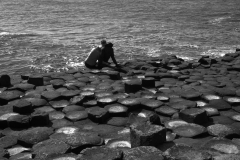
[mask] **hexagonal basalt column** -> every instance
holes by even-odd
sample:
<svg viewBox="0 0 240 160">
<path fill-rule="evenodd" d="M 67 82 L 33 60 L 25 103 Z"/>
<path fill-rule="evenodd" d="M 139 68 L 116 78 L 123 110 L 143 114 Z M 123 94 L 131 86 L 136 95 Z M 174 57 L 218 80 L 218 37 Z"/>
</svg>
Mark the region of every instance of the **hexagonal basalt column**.
<svg viewBox="0 0 240 160">
<path fill-rule="evenodd" d="M 132 147 L 145 146 L 156 146 L 166 141 L 166 130 L 164 127 L 157 125 L 153 125 L 146 123 L 144 124 L 132 125 L 130 128 L 130 137 L 131 145 Z"/>
</svg>

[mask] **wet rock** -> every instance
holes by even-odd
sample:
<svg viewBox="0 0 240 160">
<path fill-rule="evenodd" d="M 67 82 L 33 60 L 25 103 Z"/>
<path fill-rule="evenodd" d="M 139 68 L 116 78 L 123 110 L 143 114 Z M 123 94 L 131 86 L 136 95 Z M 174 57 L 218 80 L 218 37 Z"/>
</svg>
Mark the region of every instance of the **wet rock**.
<svg viewBox="0 0 240 160">
<path fill-rule="evenodd" d="M 133 110 L 137 109 L 141 107 L 141 101 L 139 99 L 135 98 L 128 98 L 124 99 L 121 99 L 117 102 L 121 104 L 122 104 L 122 105 L 127 107 L 129 110 Z"/>
<path fill-rule="evenodd" d="M 67 119 L 74 122 L 77 121 L 82 120 L 88 118 L 88 113 L 85 111 L 69 111 L 71 112 L 67 112 L 65 116 L 66 118 Z"/>
<path fill-rule="evenodd" d="M 167 121 L 164 123 L 164 125 L 167 129 L 171 129 L 184 125 L 189 124 L 187 122 L 179 119 L 175 119 Z"/>
<path fill-rule="evenodd" d="M 32 84 L 36 86 L 43 86 L 44 82 L 43 77 L 40 75 L 31 75 L 30 77 L 29 75 L 28 82 L 30 84 Z"/>
<path fill-rule="evenodd" d="M 9 160 L 29 160 L 33 158 L 32 153 L 19 153 L 19 154 L 12 156 L 11 156 Z"/>
<path fill-rule="evenodd" d="M 73 125 L 73 123 L 65 119 L 56 119 L 58 120 L 53 120 L 52 123 L 52 128 L 57 129 L 65 126 L 69 126 Z"/>
<path fill-rule="evenodd" d="M 76 111 L 83 111 L 86 109 L 84 107 L 77 105 L 68 105 L 70 106 L 65 106 L 67 107 L 63 108 L 62 112 L 67 113 L 67 112 Z"/>
<path fill-rule="evenodd" d="M 104 147 L 93 147 L 91 148 L 82 150 L 80 153 L 79 158 L 82 160 L 97 160 L 101 159 L 114 160 L 118 160 L 122 159 L 123 155 L 122 151 L 116 149 Z"/>
<path fill-rule="evenodd" d="M 240 152 L 240 146 L 234 143 L 230 140 L 224 139 L 218 139 L 214 138 L 208 141 L 200 147 L 208 150 L 210 150 L 217 151 L 221 153 L 230 154 L 239 154 Z"/>
<path fill-rule="evenodd" d="M 12 117 L 13 116 L 20 115 L 18 113 L 14 113 L 10 112 L 11 113 L 7 113 L 0 116 L 0 128 L 4 128 L 8 127 L 8 123 L 7 122 L 8 118 Z"/>
<path fill-rule="evenodd" d="M 181 92 L 181 97 L 186 98 L 184 99 L 192 100 L 200 98 L 201 95 L 202 94 L 194 90 L 187 90 L 185 91 L 182 93 Z"/>
<path fill-rule="evenodd" d="M 79 132 L 80 129 L 78 127 L 72 126 L 64 126 L 66 127 L 62 127 L 56 130 L 55 133 L 56 133 L 71 134 Z"/>
<path fill-rule="evenodd" d="M 47 140 L 52 133 L 53 133 L 53 129 L 46 127 L 34 127 L 36 128 L 31 128 L 27 130 L 23 131 L 19 133 L 18 138 L 19 142 L 29 146 L 36 144 L 42 141 Z"/>
<path fill-rule="evenodd" d="M 240 160 L 240 159 L 239 155 L 229 154 L 221 154 L 223 155 L 214 156 L 213 159 L 216 160 Z"/>
<path fill-rule="evenodd" d="M 131 125 L 130 130 L 130 135 L 131 145 L 132 147 L 145 146 L 156 146 L 166 141 L 166 130 L 164 127 L 157 125 L 153 125 L 146 123 L 143 124 Z"/>
<path fill-rule="evenodd" d="M 11 148 L 10 148 L 7 150 L 10 156 L 16 155 L 23 152 L 32 150 L 30 148 L 26 148 L 21 146 L 16 146 Z"/>
<path fill-rule="evenodd" d="M 51 156 L 52 160 L 78 160 L 78 156 L 74 154 L 70 153 L 70 154 L 59 155 L 55 156 Z"/>
<path fill-rule="evenodd" d="M 177 111 L 177 110 L 172 108 L 168 106 L 162 106 L 154 110 L 157 112 L 157 113 L 165 116 L 171 116 L 179 111 Z"/>
<path fill-rule="evenodd" d="M 50 136 L 51 139 L 53 139 L 57 140 L 62 141 L 71 146 L 72 149 L 81 148 L 81 147 L 90 146 L 97 146 L 102 144 L 103 142 L 102 138 L 99 137 L 98 134 L 89 132 L 76 132 L 74 133 L 68 134 L 60 133 L 56 133 Z"/>
<path fill-rule="evenodd" d="M 134 113 L 132 113 L 130 114 L 128 124 L 130 125 L 135 124 L 133 125 L 138 124 L 142 124 L 148 122 L 152 124 L 157 124 L 157 125 L 161 124 L 161 122 L 160 118 L 155 112 L 146 110 L 142 110 L 138 111 Z"/>
<path fill-rule="evenodd" d="M 202 95 L 202 98 L 208 102 L 212 100 L 216 100 L 221 99 L 221 97 L 217 95 L 211 94 L 206 94 Z"/>
<path fill-rule="evenodd" d="M 151 110 L 156 110 L 154 109 L 158 108 L 163 105 L 163 102 L 157 100 L 145 99 L 147 100 L 143 100 L 141 103 L 141 104 L 143 107 L 143 108 Z"/>
<path fill-rule="evenodd" d="M 97 101 L 95 100 L 91 100 L 83 103 L 83 107 L 85 107 L 85 108 L 97 106 Z"/>
<path fill-rule="evenodd" d="M 13 129 L 20 128 L 18 129 L 24 128 L 28 128 L 30 125 L 30 118 L 29 116 L 21 115 L 14 115 L 16 116 L 12 116 L 7 119 L 8 125 L 8 126 Z"/>
<path fill-rule="evenodd" d="M 181 110 L 189 108 L 193 108 L 196 107 L 197 104 L 195 103 L 197 102 L 185 100 L 182 100 L 177 102 L 171 103 L 170 102 L 170 107 L 175 108 L 173 109 Z"/>
<path fill-rule="evenodd" d="M 69 103 L 67 100 L 60 100 L 58 101 L 51 101 L 49 102 L 54 109 L 61 110 L 70 104 Z"/>
<path fill-rule="evenodd" d="M 85 100 L 83 96 L 74 96 L 74 97 L 70 99 L 70 104 L 81 105 L 82 105 L 82 104 L 84 101 Z"/>
<path fill-rule="evenodd" d="M 161 151 L 156 148 L 152 146 L 139 146 L 141 147 L 137 147 L 129 149 L 124 151 L 123 160 L 131 160 L 135 159 L 140 160 L 164 160 L 164 158 L 162 154 L 164 154 Z"/>
<path fill-rule="evenodd" d="M 27 98 L 23 99 L 31 103 L 32 107 L 35 108 L 43 106 L 47 104 L 47 101 L 45 99 L 35 98 Z"/>
<path fill-rule="evenodd" d="M 13 90 L 9 91 L 4 91 L 1 93 L 0 94 L 0 104 L 3 105 L 7 104 L 8 102 L 13 100 L 21 98 L 19 97 L 23 95 L 23 93 L 21 91 Z"/>
<path fill-rule="evenodd" d="M 112 96 L 105 96 L 107 97 L 98 98 L 97 101 L 98 105 L 103 107 L 107 105 L 115 103 L 117 100 L 118 99 Z"/>
<path fill-rule="evenodd" d="M 37 108 L 36 107 L 35 112 L 44 112 L 49 113 L 53 111 L 54 111 L 56 110 L 49 106 L 42 106 L 44 107 Z"/>
<path fill-rule="evenodd" d="M 65 114 L 59 111 L 52 111 L 54 112 L 50 112 L 49 115 L 49 119 L 52 120 L 63 119 L 65 116 Z"/>
<path fill-rule="evenodd" d="M 231 118 L 224 116 L 212 116 L 214 117 L 210 117 L 209 120 L 210 121 L 215 124 L 227 124 L 225 125 L 230 124 L 234 123 L 234 122 Z"/>
<path fill-rule="evenodd" d="M 8 87 L 11 86 L 11 79 L 9 75 L 2 75 L 0 79 L 0 85 L 4 87 Z"/>
<path fill-rule="evenodd" d="M 195 137 L 200 135 L 206 132 L 206 131 L 205 127 L 192 123 L 188 123 L 190 124 L 186 124 L 178 126 L 173 128 L 173 132 L 182 137 Z"/>
<path fill-rule="evenodd" d="M 104 107 L 108 112 L 110 115 L 111 116 L 120 117 L 124 117 L 128 115 L 128 108 L 120 104 L 116 104 L 118 103 L 114 104 L 107 105 Z"/>
<path fill-rule="evenodd" d="M 207 114 L 205 110 L 198 108 L 192 108 L 190 109 L 186 109 L 180 112 L 179 114 L 179 118 L 189 123 L 193 123 L 202 124 L 206 123 L 208 120 Z"/>
<path fill-rule="evenodd" d="M 151 77 L 146 78 L 142 79 L 142 86 L 148 88 L 154 88 L 155 86 L 155 79 Z"/>
<path fill-rule="evenodd" d="M 240 103 L 240 98 L 238 97 L 225 97 L 224 99 L 230 104 L 233 106 L 239 105 Z"/>
<path fill-rule="evenodd" d="M 40 159 L 44 160 L 49 158 L 53 156 L 61 155 L 67 152 L 70 148 L 70 146 L 65 143 L 65 142 L 53 139 L 49 139 L 36 144 L 33 147 L 33 152 L 36 156 L 35 155 L 35 159 Z"/>
<path fill-rule="evenodd" d="M 198 159 L 201 160 L 211 160 L 211 155 L 207 153 L 200 150 L 195 149 L 185 145 L 176 145 L 172 147 L 164 152 L 164 153 L 169 159 L 173 158 L 171 159 L 188 160 Z"/>
<path fill-rule="evenodd" d="M 128 93 L 134 93 L 140 90 L 141 90 L 142 86 L 141 81 L 139 80 L 132 80 L 125 82 L 125 92 Z"/>
<path fill-rule="evenodd" d="M 239 137 L 240 135 L 240 130 L 230 125 L 216 124 L 212 125 L 211 125 L 207 127 L 207 130 L 210 135 L 218 137 Z"/>
<path fill-rule="evenodd" d="M 80 90 L 67 90 L 63 92 L 61 92 L 61 96 L 66 98 L 69 99 L 73 97 L 78 95 L 80 92 Z"/>
<path fill-rule="evenodd" d="M 50 122 L 49 116 L 47 112 L 35 111 L 35 112 L 31 114 L 30 124 L 33 126 L 47 126 Z"/>
<path fill-rule="evenodd" d="M 8 136 L 5 136 L 1 138 L 0 139 L 0 148 L 5 148 L 3 149 L 8 148 L 15 145 L 16 143 L 17 145 L 17 138 L 14 136 L 8 135 L 10 136 L 6 135 Z"/>
<path fill-rule="evenodd" d="M 202 107 L 201 109 L 205 110 L 207 114 L 207 116 L 211 117 L 209 116 L 215 116 L 219 115 L 219 113 L 217 109 L 216 108 L 208 107 Z"/>
<path fill-rule="evenodd" d="M 13 86 L 18 89 L 19 89 L 19 90 L 24 92 L 30 90 L 32 90 L 36 87 L 34 85 L 25 83 L 20 83 L 22 84 L 17 84 Z"/>
<path fill-rule="evenodd" d="M 60 97 L 61 95 L 59 92 L 55 91 L 44 91 L 45 92 L 42 92 L 41 96 L 43 97 L 41 98 L 48 100 L 46 101 L 51 101 L 56 99 Z"/>
<path fill-rule="evenodd" d="M 208 106 L 211 107 L 218 109 L 219 111 L 224 110 L 226 110 L 231 109 L 231 105 L 225 101 L 221 99 L 214 99 L 216 100 L 212 100 L 210 101 Z"/>
<path fill-rule="evenodd" d="M 122 117 L 114 117 L 110 118 L 107 122 L 107 124 L 115 126 L 126 126 L 128 121 L 128 118 Z"/>
<path fill-rule="evenodd" d="M 17 101 L 13 104 L 13 112 L 15 112 L 21 114 L 28 114 L 32 112 L 32 107 L 31 103 L 23 99 L 21 99 Z"/>
<path fill-rule="evenodd" d="M 53 79 L 55 80 L 51 80 L 50 82 L 55 89 L 62 87 L 65 83 L 65 81 L 61 79 Z"/>
<path fill-rule="evenodd" d="M 94 122 L 98 123 L 102 123 L 106 122 L 106 121 L 109 117 L 108 111 L 106 109 L 98 107 L 93 107 L 88 110 L 89 119 L 90 119 Z"/>
</svg>

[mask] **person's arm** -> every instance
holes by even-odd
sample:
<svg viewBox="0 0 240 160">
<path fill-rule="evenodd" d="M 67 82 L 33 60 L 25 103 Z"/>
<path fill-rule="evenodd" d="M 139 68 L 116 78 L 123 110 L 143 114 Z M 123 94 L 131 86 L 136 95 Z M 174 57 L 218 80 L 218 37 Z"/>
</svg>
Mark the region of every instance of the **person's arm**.
<svg viewBox="0 0 240 160">
<path fill-rule="evenodd" d="M 112 60 L 116 66 L 119 66 L 115 58 L 114 54 L 114 50 L 112 50 L 112 54 L 110 55 Z"/>
</svg>

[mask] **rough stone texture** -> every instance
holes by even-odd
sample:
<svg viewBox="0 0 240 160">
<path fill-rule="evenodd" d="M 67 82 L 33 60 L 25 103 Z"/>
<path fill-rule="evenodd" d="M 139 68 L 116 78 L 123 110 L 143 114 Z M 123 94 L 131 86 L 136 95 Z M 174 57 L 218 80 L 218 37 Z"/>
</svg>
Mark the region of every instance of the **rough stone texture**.
<svg viewBox="0 0 240 160">
<path fill-rule="evenodd" d="M 101 159 L 112 160 L 121 160 L 123 156 L 123 155 L 122 151 L 116 149 L 103 147 L 93 147 L 91 148 L 82 150 L 78 158 L 82 160 L 97 160 Z"/>
<path fill-rule="evenodd" d="M 186 109 L 180 112 L 179 113 L 179 118 L 189 123 L 203 124 L 207 122 L 208 120 L 207 114 L 205 110 L 198 108 L 193 108 L 189 109 Z"/>
<path fill-rule="evenodd" d="M 209 134 L 217 137 L 223 137 L 236 136 L 240 136 L 240 130 L 234 127 L 229 125 L 215 124 L 213 125 L 211 125 L 207 127 L 207 130 Z"/>
<path fill-rule="evenodd" d="M 71 147 L 62 141 L 57 140 L 53 139 L 49 139 L 36 144 L 36 145 L 33 146 L 33 151 L 36 156 L 35 159 L 40 159 L 44 160 L 51 157 L 52 156 L 60 155 L 66 153 L 70 148 Z"/>
<path fill-rule="evenodd" d="M 166 140 L 166 130 L 164 127 L 156 125 L 152 125 L 147 123 L 143 124 L 133 125 L 130 127 L 130 135 L 131 145 L 132 147 L 147 146 L 156 146 L 160 144 L 165 142 Z"/>
<path fill-rule="evenodd" d="M 164 158 L 162 154 L 164 154 L 161 151 L 156 148 L 152 146 L 139 146 L 141 147 L 136 147 L 134 148 L 128 149 L 124 151 L 123 160 L 164 160 Z"/>
<path fill-rule="evenodd" d="M 34 127 L 36 128 L 31 128 L 27 130 L 20 132 L 18 136 L 18 140 L 24 144 L 32 146 L 30 145 L 32 145 L 36 144 L 49 138 L 49 136 L 53 133 L 53 129 L 52 128 L 44 127 Z"/>
<path fill-rule="evenodd" d="M 206 132 L 206 131 L 205 127 L 192 123 L 188 123 L 190 124 L 181 125 L 177 127 L 173 128 L 173 132 L 182 137 L 194 137 L 202 134 Z"/>
<path fill-rule="evenodd" d="M 201 160 L 211 160 L 211 155 L 207 153 L 200 150 L 194 149 L 188 146 L 184 145 L 176 145 L 172 147 L 164 152 L 166 156 L 170 159 L 173 158 L 171 159 L 186 160 L 195 160 L 193 159 L 198 160 L 196 159 Z"/>
<path fill-rule="evenodd" d="M 76 148 L 86 146 L 97 146 L 102 144 L 103 142 L 102 138 L 97 135 L 99 134 L 88 132 L 75 132 L 73 133 L 68 134 L 62 133 L 56 133 L 50 136 L 51 139 L 59 140 L 64 142 L 69 145 L 73 148 Z"/>
</svg>

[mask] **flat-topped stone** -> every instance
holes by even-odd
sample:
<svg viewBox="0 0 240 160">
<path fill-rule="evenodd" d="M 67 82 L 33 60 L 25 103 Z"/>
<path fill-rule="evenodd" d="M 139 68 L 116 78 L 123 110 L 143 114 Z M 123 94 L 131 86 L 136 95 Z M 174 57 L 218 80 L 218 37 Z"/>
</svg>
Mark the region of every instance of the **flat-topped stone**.
<svg viewBox="0 0 240 160">
<path fill-rule="evenodd" d="M 158 108 L 163 105 L 163 102 L 157 100 L 147 99 L 142 101 L 141 102 L 141 106 L 142 104 L 143 108 L 151 110 L 153 110 L 157 108 Z"/>
<path fill-rule="evenodd" d="M 188 124 L 189 123 L 183 120 L 178 119 L 174 119 L 172 120 L 166 121 L 164 124 L 164 126 L 168 129 L 173 129 L 180 126 Z"/>
<path fill-rule="evenodd" d="M 134 148 L 128 149 L 124 151 L 123 160 L 134 160 L 132 159 L 137 160 L 164 160 L 163 153 L 158 149 L 152 146 L 138 146 L 140 147 L 136 147 Z"/>
<path fill-rule="evenodd" d="M 231 105 L 224 100 L 222 99 L 214 99 L 216 100 L 212 100 L 210 101 L 208 106 L 211 107 L 218 109 L 219 111 L 222 110 L 226 110 L 231 109 Z"/>
<path fill-rule="evenodd" d="M 52 128 L 44 127 L 34 127 L 36 128 L 31 128 L 27 130 L 20 132 L 18 136 L 18 140 L 22 143 L 26 145 L 30 145 L 29 146 L 36 144 L 49 138 L 49 136 L 53 133 L 53 129 Z"/>
<path fill-rule="evenodd" d="M 77 121 L 85 119 L 89 118 L 88 117 L 88 112 L 84 111 L 69 111 L 71 112 L 67 112 L 65 116 L 66 118 L 67 119 L 74 122 Z"/>
<path fill-rule="evenodd" d="M 235 143 L 234 144 L 231 140 L 225 139 L 219 139 L 213 138 L 202 145 L 201 148 L 209 150 L 211 149 L 224 154 L 238 154 L 239 157 L 240 150 L 240 146 Z"/>
<path fill-rule="evenodd" d="M 122 159 L 123 155 L 122 151 L 121 150 L 113 149 L 115 148 L 99 147 L 91 147 L 93 148 L 88 148 L 81 151 L 78 157 L 79 158 L 82 160 L 96 160 L 100 159 L 115 160 Z"/>
<path fill-rule="evenodd" d="M 236 137 L 240 136 L 240 130 L 230 125 L 216 124 L 212 125 L 211 125 L 207 127 L 207 130 L 210 135 L 218 137 L 234 137 L 238 136 Z"/>
<path fill-rule="evenodd" d="M 209 160 L 211 159 L 211 155 L 207 153 L 200 150 L 195 149 L 185 145 L 176 145 L 172 147 L 165 151 L 164 153 L 169 159 L 173 158 L 171 159 L 192 160 L 198 160 L 196 159 L 203 160 Z"/>
<path fill-rule="evenodd" d="M 56 133 L 50 136 L 51 139 L 53 139 L 57 140 L 62 141 L 69 145 L 74 149 L 75 148 L 86 146 L 95 146 L 102 145 L 103 141 L 101 137 L 98 136 L 98 134 L 89 132 L 79 132 L 81 131 L 73 133 L 72 134 Z"/>
<path fill-rule="evenodd" d="M 175 127 L 173 128 L 173 132 L 182 137 L 195 137 L 200 135 L 206 132 L 206 128 L 202 126 L 192 123 L 188 123 L 190 124 L 179 125 L 181 126 Z"/>
<path fill-rule="evenodd" d="M 43 92 L 42 92 L 41 96 L 43 97 L 41 98 L 48 100 L 49 101 L 54 100 L 60 97 L 61 95 L 62 94 L 56 91 L 45 91 Z"/>
<path fill-rule="evenodd" d="M 207 114 L 205 110 L 200 108 L 189 108 L 191 109 L 186 109 L 181 111 L 180 113 L 179 111 L 179 118 L 189 123 L 193 123 L 202 124 L 206 123 L 208 120 Z"/>
<path fill-rule="evenodd" d="M 54 156 L 63 154 L 67 152 L 70 148 L 70 146 L 65 143 L 65 142 L 53 139 L 49 139 L 44 141 L 43 141 L 34 145 L 33 148 L 33 152 L 36 156 L 35 159 L 43 160 L 46 159 L 51 158 L 51 156 Z"/>
<path fill-rule="evenodd" d="M 70 104 L 69 101 L 65 100 L 60 100 L 58 101 L 51 101 L 49 102 L 54 109 L 62 109 L 69 105 Z"/>
<path fill-rule="evenodd" d="M 155 111 L 159 114 L 166 116 L 171 116 L 179 111 L 171 107 L 167 106 L 162 106 L 160 107 L 155 109 Z"/>
<path fill-rule="evenodd" d="M 115 103 L 115 104 L 106 105 L 104 108 L 109 112 L 110 116 L 118 116 L 122 117 L 122 116 L 124 117 L 128 115 L 128 109 L 127 107 L 120 104 Z"/>
</svg>

